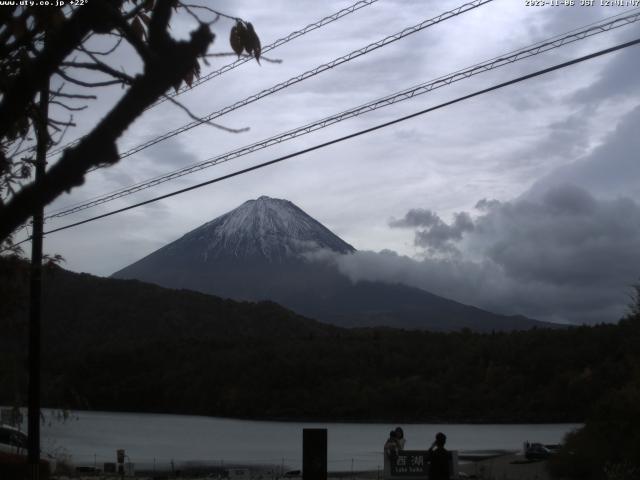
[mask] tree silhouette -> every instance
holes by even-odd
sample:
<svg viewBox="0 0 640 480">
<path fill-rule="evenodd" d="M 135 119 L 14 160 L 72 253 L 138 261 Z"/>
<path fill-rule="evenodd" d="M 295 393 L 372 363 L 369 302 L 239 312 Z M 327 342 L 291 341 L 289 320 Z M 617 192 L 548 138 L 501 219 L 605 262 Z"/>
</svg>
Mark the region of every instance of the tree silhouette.
<svg viewBox="0 0 640 480">
<path fill-rule="evenodd" d="M 116 141 L 144 110 L 153 104 L 173 86 L 177 91 L 182 82 L 191 83 L 200 70 L 199 59 L 206 62 L 207 51 L 215 36 L 209 27 L 221 14 L 207 7 L 189 5 L 177 0 L 92 0 L 59 6 L 5 6 L 0 8 L 0 247 L 10 247 L 12 234 L 27 221 L 36 207 L 47 205 L 60 195 L 83 183 L 87 172 L 94 168 L 112 165 L 119 160 Z M 30 182 L 34 161 L 33 135 L 43 126 L 49 147 L 60 144 L 66 131 L 75 126 L 72 113 L 85 109 L 96 96 L 93 90 L 119 84 L 123 89 L 123 95 L 103 118 L 95 123 L 87 134 L 64 150 L 58 160 L 48 168 L 40 183 Z M 175 40 L 169 33 L 170 19 L 175 12 L 184 12 L 192 17 L 197 23 L 188 40 Z M 127 44 L 135 51 L 141 62 L 141 68 L 135 74 L 115 67 L 112 52 Z M 67 111 L 69 118 L 42 117 L 36 103 L 41 91 L 50 82 L 49 101 L 58 111 Z M 258 59 L 260 54 L 259 40 L 254 32 L 241 46 Z M 102 51 L 89 47 L 97 37 L 113 40 L 113 47 Z M 206 22 L 195 11 L 213 15 L 213 20 Z M 251 24 L 236 18 L 235 26 Z"/>
</svg>

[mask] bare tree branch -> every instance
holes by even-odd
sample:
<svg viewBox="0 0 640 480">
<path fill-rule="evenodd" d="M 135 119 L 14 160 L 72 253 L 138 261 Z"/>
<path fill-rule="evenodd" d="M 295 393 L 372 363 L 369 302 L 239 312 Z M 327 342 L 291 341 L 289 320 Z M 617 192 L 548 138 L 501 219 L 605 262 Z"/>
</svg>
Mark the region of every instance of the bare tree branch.
<svg viewBox="0 0 640 480">
<path fill-rule="evenodd" d="M 29 152 L 34 152 L 37 146 L 33 145 L 20 150 L 16 149 L 8 156 L 13 157 Z M 32 138 L 28 138 L 26 137 L 22 139 L 21 140 L 19 145 L 21 146 L 23 142 L 24 141 L 28 140 L 32 140 Z"/>
<path fill-rule="evenodd" d="M 86 87 L 86 88 L 101 87 L 113 85 L 118 85 L 124 83 L 122 80 L 112 80 L 100 82 L 87 82 L 76 79 L 70 76 L 61 70 L 56 70 L 55 74 L 61 77 L 69 82 L 79 86 Z"/>
<path fill-rule="evenodd" d="M 216 15 L 215 19 L 209 22 L 203 22 L 198 15 L 193 12 L 192 9 L 193 6 L 189 6 L 179 2 L 179 6 L 183 7 L 188 14 L 198 22 L 201 23 L 205 23 L 210 26 L 211 25 L 212 25 L 218 21 L 220 17 L 220 15 Z M 211 10 L 206 7 L 202 7 L 208 10 Z"/>
<path fill-rule="evenodd" d="M 95 59 L 95 63 L 87 62 L 63 62 L 61 65 L 64 67 L 93 70 L 95 71 L 99 71 L 120 80 L 118 83 L 124 83 L 129 84 L 133 82 L 133 78 L 127 74 L 114 69 L 106 64 Z"/>
<path fill-rule="evenodd" d="M 167 95 L 162 96 L 172 103 L 183 110 L 190 118 L 203 124 L 209 125 L 216 128 L 232 133 L 242 133 L 250 130 L 250 127 L 244 127 L 239 129 L 235 129 L 211 122 L 199 117 L 194 114 L 184 105 L 173 98 Z"/>
<path fill-rule="evenodd" d="M 202 9 L 210 12 L 214 14 L 218 17 L 222 17 L 236 21 L 240 21 L 244 22 L 244 20 L 238 17 L 231 16 L 213 9 L 209 7 L 201 5 L 187 4 L 179 0 L 178 5 L 187 9 L 189 8 L 194 9 Z"/>
<path fill-rule="evenodd" d="M 122 14 L 122 19 L 123 17 L 126 21 L 136 16 L 148 7 L 146 7 L 146 2 L 143 1 L 138 5 L 133 8 L 128 12 Z"/>
<path fill-rule="evenodd" d="M 81 44 L 82 40 L 90 31 L 103 29 L 107 28 L 104 12 L 107 5 L 114 8 L 120 8 L 123 0 L 92 0 L 81 8 L 76 9 L 71 17 L 63 23 L 61 27 L 51 32 L 48 36 L 46 44 L 37 57 L 29 61 L 12 81 L 7 90 L 12 95 L 4 95 L 0 104 L 0 138 L 5 136 L 12 126 L 13 122 L 33 99 L 35 92 L 39 91 L 50 76 L 58 69 L 61 62 Z"/>
<path fill-rule="evenodd" d="M 199 28 L 192 33 L 190 41 L 174 41 L 163 29 L 167 28 L 170 15 L 170 2 L 158 2 L 152 16 L 150 28 L 150 46 L 154 53 L 145 67 L 143 74 L 137 76 L 128 90 L 108 114 L 74 147 L 66 149 L 58 162 L 51 167 L 38 185 L 31 183 L 25 186 L 11 198 L 9 202 L 0 208 L 0 239 L 4 239 L 9 235 L 31 215 L 34 205 L 46 205 L 63 193 L 83 183 L 85 174 L 93 167 L 118 162 L 118 155 L 116 141 L 138 116 L 160 96 L 173 85 L 179 82 L 192 70 L 197 58 L 205 53 L 214 36 L 206 25 L 201 24 Z M 99 4 L 99 0 L 94 0 L 87 5 Z M 6 107 L 0 108 L 0 112 L 10 110 Z M 0 115 L 0 120 L 7 118 Z M 79 12 L 87 10 L 83 7 Z"/>
<path fill-rule="evenodd" d="M 51 134 L 50 137 L 50 142 L 51 146 L 56 146 L 60 144 L 62 140 L 65 136 L 69 129 L 69 127 L 65 127 L 60 134 L 57 140 L 54 140 L 53 136 Z"/>
<path fill-rule="evenodd" d="M 55 126 L 57 125 L 64 126 L 76 126 L 76 124 L 72 122 L 72 119 L 68 121 L 62 121 L 51 118 L 48 118 L 49 126 L 56 128 Z"/>
<path fill-rule="evenodd" d="M 60 106 L 65 109 L 69 111 L 80 111 L 85 110 L 89 106 L 85 105 L 78 107 L 72 107 L 61 102 L 54 100 L 50 100 L 49 102 L 50 104 L 54 104 Z"/>
<path fill-rule="evenodd" d="M 162 46 L 172 41 L 171 40 L 167 32 L 171 15 L 172 2 L 167 1 L 165 2 L 157 2 L 153 12 L 149 26 L 149 43 L 150 47 L 157 51 L 161 51 Z M 202 52 L 203 54 L 207 52 Z"/>
<path fill-rule="evenodd" d="M 3 56 L 9 56 L 11 53 L 20 48 L 28 45 L 33 42 L 38 34 L 38 32 L 26 30 L 23 35 L 19 37 L 15 37 L 14 41 L 10 43 L 7 43 L 12 35 L 14 35 L 13 29 L 7 28 L 0 35 L 0 51 Z M 30 13 L 28 10 L 24 10 L 20 16 L 16 17 L 12 17 L 13 22 L 23 22 L 25 26 Z"/>
<path fill-rule="evenodd" d="M 104 51 L 100 51 L 90 50 L 85 47 L 81 47 L 81 50 L 88 54 L 90 53 L 97 56 L 107 56 L 114 52 L 120 45 L 123 40 L 123 36 L 118 36 L 118 37 L 113 47 L 110 48 Z"/>
<path fill-rule="evenodd" d="M 145 62 L 150 61 L 150 57 L 152 54 L 149 48 L 142 39 L 135 33 L 130 25 L 119 15 L 115 14 L 115 21 L 118 29 L 126 40 L 132 45 L 138 54 Z"/>
<path fill-rule="evenodd" d="M 32 149 L 35 149 L 35 146 L 27 148 L 24 150 L 20 150 L 24 142 L 28 140 L 29 139 L 25 136 L 26 137 L 22 137 L 15 147 L 13 148 L 13 152 L 9 153 L 8 157 L 13 157 L 22 153 L 24 153 Z"/>
<path fill-rule="evenodd" d="M 74 94 L 70 94 L 58 91 L 53 94 L 54 97 L 58 97 L 76 99 L 84 99 L 93 100 L 98 99 L 96 95 Z"/>
<path fill-rule="evenodd" d="M 244 54 L 237 55 L 235 52 L 215 52 L 213 53 L 209 53 L 204 56 L 207 57 L 223 57 L 234 56 L 254 58 L 254 55 Z M 272 59 L 264 56 L 260 56 L 260 60 L 264 60 L 268 62 L 278 64 L 280 64 L 284 61 L 281 59 Z"/>
</svg>

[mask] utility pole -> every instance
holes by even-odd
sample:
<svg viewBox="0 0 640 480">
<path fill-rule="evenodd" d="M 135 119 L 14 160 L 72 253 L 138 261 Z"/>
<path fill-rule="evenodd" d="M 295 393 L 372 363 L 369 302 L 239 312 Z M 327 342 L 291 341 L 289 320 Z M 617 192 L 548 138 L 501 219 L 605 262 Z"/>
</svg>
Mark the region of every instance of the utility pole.
<svg viewBox="0 0 640 480">
<path fill-rule="evenodd" d="M 28 465 L 31 480 L 39 480 L 40 466 L 40 420 L 41 398 L 41 325 L 42 275 L 43 235 L 43 224 L 44 208 L 41 204 L 34 208 L 33 217 L 32 248 L 30 276 L 29 331 L 28 362 Z M 37 144 L 35 167 L 35 184 L 39 184 L 44 176 L 46 168 L 46 155 L 49 141 L 48 128 L 49 78 L 40 92 L 37 125 L 36 124 Z"/>
</svg>

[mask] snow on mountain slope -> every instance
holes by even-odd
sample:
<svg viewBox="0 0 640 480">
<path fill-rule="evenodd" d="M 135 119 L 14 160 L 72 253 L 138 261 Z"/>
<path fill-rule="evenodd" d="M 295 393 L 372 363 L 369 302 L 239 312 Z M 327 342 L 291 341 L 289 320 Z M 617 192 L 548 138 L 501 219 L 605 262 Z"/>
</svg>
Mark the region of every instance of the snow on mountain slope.
<svg viewBox="0 0 640 480">
<path fill-rule="evenodd" d="M 272 262 L 278 262 L 319 249 L 327 249 L 341 253 L 352 253 L 355 249 L 335 235 L 325 227 L 289 201 L 263 196 L 255 200 L 249 200 L 233 210 L 197 228 L 166 247 L 168 251 L 186 248 L 201 254 L 204 262 L 224 257 L 247 258 L 258 258 Z"/>
</svg>

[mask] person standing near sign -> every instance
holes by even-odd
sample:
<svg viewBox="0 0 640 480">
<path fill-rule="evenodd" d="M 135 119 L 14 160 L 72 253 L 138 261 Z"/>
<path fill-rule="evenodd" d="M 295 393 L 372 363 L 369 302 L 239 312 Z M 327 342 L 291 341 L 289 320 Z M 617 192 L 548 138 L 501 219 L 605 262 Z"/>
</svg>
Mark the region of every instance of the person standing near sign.
<svg viewBox="0 0 640 480">
<path fill-rule="evenodd" d="M 434 442 L 428 451 L 427 458 L 429 462 L 429 480 L 450 480 L 450 469 L 449 464 L 450 454 L 444 447 L 446 440 L 446 435 L 441 432 L 437 433 Z"/>
<path fill-rule="evenodd" d="M 395 436 L 396 442 L 398 446 L 398 450 L 404 450 L 406 440 L 404 436 L 403 430 L 402 428 L 398 426 L 395 430 Z"/>
<path fill-rule="evenodd" d="M 384 452 L 387 457 L 388 458 L 393 461 L 397 458 L 399 449 L 399 445 L 397 441 L 397 435 L 395 430 L 391 430 L 389 437 L 385 443 L 384 448 Z"/>
</svg>

